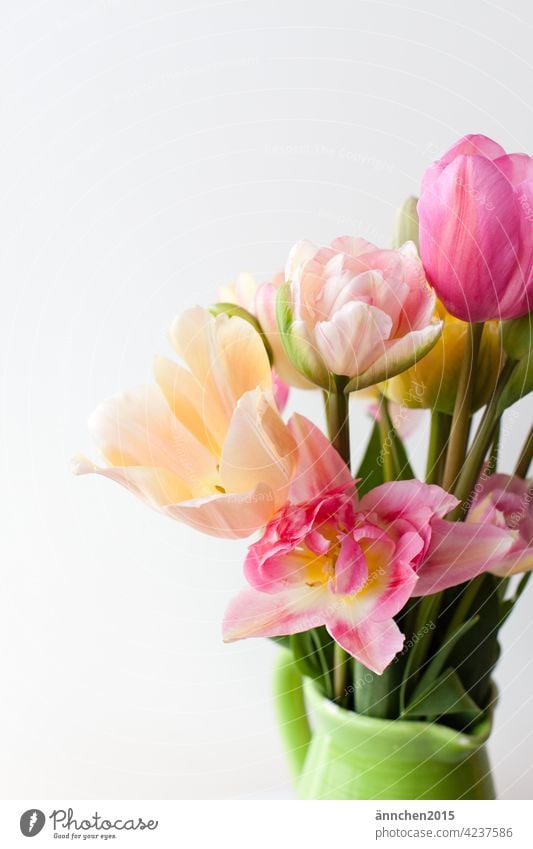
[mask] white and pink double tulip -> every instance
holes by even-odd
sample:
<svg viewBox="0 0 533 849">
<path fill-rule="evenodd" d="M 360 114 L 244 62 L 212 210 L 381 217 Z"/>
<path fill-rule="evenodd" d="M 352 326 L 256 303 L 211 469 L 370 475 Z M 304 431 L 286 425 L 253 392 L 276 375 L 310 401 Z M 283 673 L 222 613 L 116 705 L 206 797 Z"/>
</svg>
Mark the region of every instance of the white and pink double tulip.
<svg viewBox="0 0 533 849">
<path fill-rule="evenodd" d="M 331 489 L 327 473 L 315 470 L 307 499 L 301 500 L 304 490 L 290 491 L 290 502 L 269 523 L 261 539 L 250 547 L 244 570 L 251 587 L 241 592 L 228 607 L 223 626 L 224 638 L 228 641 L 254 636 L 275 636 L 291 634 L 325 625 L 331 636 L 350 654 L 379 675 L 403 647 L 404 636 L 393 618 L 412 596 L 429 595 L 479 575 L 508 551 L 513 542 L 507 529 L 479 524 L 453 524 L 443 519 L 458 501 L 439 487 L 413 480 L 382 484 L 358 500 L 353 482 L 343 478 L 340 468 L 335 475 L 337 486 Z M 309 485 L 309 467 L 300 476 L 301 484 Z M 335 449 L 323 445 L 330 464 Z M 295 436 L 302 436 L 300 424 L 296 418 Z"/>
<path fill-rule="evenodd" d="M 331 388 L 332 376 L 341 376 L 349 381 L 348 391 L 363 389 L 393 376 L 409 367 L 433 347 L 442 331 L 442 322 L 434 319 L 435 297 L 427 282 L 414 244 L 408 241 L 398 250 L 382 250 L 361 238 L 341 237 L 333 241 L 330 247 L 318 247 L 306 241 L 297 243 L 290 253 L 285 272 L 286 281 L 278 293 L 278 324 L 289 359 L 308 379 L 325 388 Z"/>
</svg>

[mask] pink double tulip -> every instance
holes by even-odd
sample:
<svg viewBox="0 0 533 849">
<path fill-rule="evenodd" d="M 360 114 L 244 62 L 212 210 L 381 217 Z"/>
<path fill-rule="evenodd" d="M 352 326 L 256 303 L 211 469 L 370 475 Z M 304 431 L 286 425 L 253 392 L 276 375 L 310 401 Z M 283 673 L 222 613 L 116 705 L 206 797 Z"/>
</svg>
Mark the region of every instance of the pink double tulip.
<svg viewBox="0 0 533 849">
<path fill-rule="evenodd" d="M 513 535 L 513 544 L 506 554 L 489 571 L 504 578 L 517 573 L 533 570 L 533 482 L 503 474 L 494 474 L 490 476 L 482 476 L 476 487 L 475 497 L 468 516 L 468 522 L 485 523 L 489 527 L 507 528 Z"/>
<path fill-rule="evenodd" d="M 228 641 L 254 636 L 274 636 L 292 634 L 325 625 L 332 637 L 350 654 L 379 675 L 403 647 L 404 637 L 393 618 L 412 596 L 428 595 L 475 577 L 507 553 L 513 541 L 507 529 L 483 524 L 450 523 L 442 519 L 458 501 L 439 487 L 413 480 L 382 484 L 358 500 L 350 474 L 342 471 L 342 461 L 324 437 L 322 447 L 316 433 L 306 437 L 306 421 L 294 416 L 292 430 L 297 441 L 314 445 L 313 455 L 323 457 L 319 467 L 308 463 L 294 475 L 299 484 L 290 488 L 289 501 L 268 524 L 261 539 L 250 547 L 244 570 L 251 587 L 242 591 L 229 606 L 223 625 L 224 638 Z"/>
<path fill-rule="evenodd" d="M 278 296 L 278 322 L 288 354 L 293 364 L 313 382 L 329 389 L 332 375 L 343 376 L 351 381 L 349 391 L 363 389 L 403 371 L 428 352 L 441 334 L 442 322 L 433 320 L 435 297 L 426 281 L 424 272 L 414 244 L 407 241 L 399 250 L 383 250 L 360 238 L 342 237 L 333 241 L 330 247 L 318 247 L 306 241 L 297 243 L 290 253 L 285 272 L 286 281 Z"/>
<path fill-rule="evenodd" d="M 470 322 L 512 318 L 524 315 L 533 309 L 533 158 L 525 154 L 507 154 L 501 146 L 483 135 L 467 135 L 458 142 L 438 161 L 431 166 L 424 175 L 418 209 L 420 225 L 420 254 L 429 280 L 449 312 L 460 319 Z"/>
<path fill-rule="evenodd" d="M 244 537 L 264 525 L 286 501 L 296 462 L 296 443 L 289 429 L 280 416 L 273 399 L 270 363 L 260 336 L 248 322 L 238 317 L 212 316 L 206 309 L 194 308 L 182 314 L 171 328 L 171 341 L 186 367 L 162 357 L 157 358 L 155 365 L 155 384 L 124 393 L 101 404 L 90 419 L 89 427 L 107 465 L 99 467 L 82 457 L 77 459 L 74 470 L 79 474 L 95 472 L 117 481 L 155 508 L 204 532 L 221 537 Z"/>
</svg>

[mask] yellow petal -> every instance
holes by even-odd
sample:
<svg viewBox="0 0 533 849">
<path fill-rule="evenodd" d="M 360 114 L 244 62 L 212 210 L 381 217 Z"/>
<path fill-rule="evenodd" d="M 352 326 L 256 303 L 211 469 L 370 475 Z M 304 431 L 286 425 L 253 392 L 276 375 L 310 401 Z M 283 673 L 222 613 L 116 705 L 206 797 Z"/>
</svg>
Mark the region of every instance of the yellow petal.
<svg viewBox="0 0 533 849">
<path fill-rule="evenodd" d="M 207 448 L 218 457 L 227 431 L 227 420 L 216 395 L 209 395 L 205 389 L 191 373 L 179 365 L 164 357 L 156 357 L 154 364 L 154 373 L 155 379 L 175 417 Z"/>
<path fill-rule="evenodd" d="M 209 397 L 213 393 L 218 399 L 224 412 L 228 426 L 239 398 L 246 392 L 259 386 L 265 389 L 271 388 L 271 373 L 270 364 L 261 337 L 247 321 L 235 316 L 231 318 L 224 314 L 214 317 L 206 310 L 199 307 L 187 311 L 178 317 L 172 326 L 170 333 L 172 343 L 178 353 L 184 360 Z"/>
</svg>

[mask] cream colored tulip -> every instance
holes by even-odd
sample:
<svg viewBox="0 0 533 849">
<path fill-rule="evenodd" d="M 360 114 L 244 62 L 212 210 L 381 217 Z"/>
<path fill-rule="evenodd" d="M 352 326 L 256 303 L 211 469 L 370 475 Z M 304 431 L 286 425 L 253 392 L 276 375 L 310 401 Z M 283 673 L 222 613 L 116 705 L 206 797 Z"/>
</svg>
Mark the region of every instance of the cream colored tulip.
<svg viewBox="0 0 533 849">
<path fill-rule="evenodd" d="M 260 336 L 248 322 L 238 317 L 212 316 L 206 309 L 194 308 L 182 314 L 173 324 L 170 334 L 172 344 L 187 368 L 160 356 L 155 363 L 155 384 L 117 396 L 99 405 L 88 425 L 107 465 L 99 467 L 82 457 L 76 459 L 74 471 L 79 474 L 95 472 L 119 482 L 155 508 L 208 534 L 224 537 L 245 537 L 266 523 L 286 500 L 296 458 L 296 443 L 273 402 L 270 363 Z"/>
</svg>

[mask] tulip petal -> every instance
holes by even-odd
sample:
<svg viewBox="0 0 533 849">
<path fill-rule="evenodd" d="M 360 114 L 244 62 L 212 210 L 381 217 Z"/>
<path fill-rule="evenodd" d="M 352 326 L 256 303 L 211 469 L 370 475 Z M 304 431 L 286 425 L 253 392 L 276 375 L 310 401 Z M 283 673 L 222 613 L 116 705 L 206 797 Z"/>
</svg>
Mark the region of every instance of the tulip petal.
<svg viewBox="0 0 533 849">
<path fill-rule="evenodd" d="M 161 469 L 167 469 L 186 484 L 193 496 L 204 494 L 209 487 L 215 485 L 217 479 L 216 460 L 213 454 L 175 418 L 159 388 L 155 386 L 144 386 L 130 392 L 120 394 L 102 403 L 92 415 L 89 421 L 89 429 L 106 461 L 112 466 L 151 466 Z"/>
<path fill-rule="evenodd" d="M 300 240 L 290 250 L 285 269 L 285 281 L 292 281 L 296 270 L 304 263 L 313 257 L 317 250 L 317 246 L 307 240 Z"/>
<path fill-rule="evenodd" d="M 385 349 L 385 344 L 393 327 L 391 317 L 382 310 L 360 301 L 351 301 L 336 312 L 330 320 L 317 322 L 314 329 L 316 345 L 321 357 L 329 370 L 335 374 L 349 376 L 366 371 Z"/>
<path fill-rule="evenodd" d="M 324 624 L 324 594 L 321 588 L 314 588 L 305 587 L 272 594 L 262 592 L 249 588 L 242 590 L 230 603 L 226 611 L 223 622 L 223 638 L 226 643 L 248 637 L 269 636 L 281 636 L 306 631 Z"/>
<path fill-rule="evenodd" d="M 290 487 L 290 499 L 293 503 L 297 503 L 311 500 L 325 493 L 330 489 L 335 488 L 353 487 L 354 483 L 349 469 L 329 440 L 325 436 L 320 429 L 305 417 L 299 414 L 294 414 L 289 421 L 288 426 L 297 446 L 297 461 Z"/>
<path fill-rule="evenodd" d="M 439 321 L 429 325 L 422 330 L 414 331 L 392 342 L 375 362 L 364 372 L 351 380 L 345 389 L 347 393 L 363 389 L 392 377 L 409 368 L 422 358 L 431 350 L 438 340 L 442 332 L 443 322 Z"/>
<path fill-rule="evenodd" d="M 232 418 L 220 461 L 220 481 L 225 490 L 229 492 L 238 493 L 250 491 L 258 480 L 268 486 L 274 497 L 275 505 L 279 506 L 286 501 L 290 481 L 296 461 L 296 444 L 290 432 L 273 405 L 260 389 L 245 393 L 240 399 Z"/>
<path fill-rule="evenodd" d="M 438 164 L 444 166 L 450 163 L 459 155 L 475 155 L 484 157 L 490 160 L 495 160 L 499 157 L 505 154 L 505 150 L 497 143 L 488 137 L 482 134 L 467 134 L 448 150 L 446 154 L 440 159 Z"/>
<path fill-rule="evenodd" d="M 501 558 L 495 565 L 490 567 L 490 572 L 495 575 L 503 578 L 533 570 L 533 547 L 517 547 L 516 550 L 511 549 L 509 553 Z"/>
<path fill-rule="evenodd" d="M 335 564 L 335 581 L 332 587 L 332 591 L 338 594 L 352 595 L 361 590 L 368 580 L 368 568 L 366 559 L 361 548 L 352 535 L 346 535 L 341 542 L 339 554 Z"/>
<path fill-rule="evenodd" d="M 432 523 L 432 533 L 430 543 L 426 557 L 418 572 L 419 580 L 414 591 L 415 596 L 429 595 L 462 583 L 471 579 L 486 571 L 492 570 L 492 565 L 496 566 L 509 551 L 514 541 L 514 534 L 508 530 L 477 523 L 448 522 L 442 519 L 435 519 Z"/>
<path fill-rule="evenodd" d="M 227 430 L 227 423 L 224 411 L 214 397 L 209 396 L 193 374 L 169 359 L 159 356 L 154 360 L 154 375 L 157 383 L 175 417 L 207 448 L 214 454 L 219 455 Z"/>
<path fill-rule="evenodd" d="M 224 314 L 214 316 L 206 310 L 198 307 L 186 311 L 177 318 L 171 328 L 170 335 L 174 346 L 200 384 L 204 387 L 207 395 L 217 394 L 228 424 L 238 400 L 246 392 L 256 388 L 271 389 L 271 368 L 265 348 L 260 336 L 249 322 L 237 316 L 230 317 Z"/>
<path fill-rule="evenodd" d="M 268 522 L 276 509 L 274 494 L 268 485 L 260 483 L 254 489 L 247 492 L 214 495 L 176 503 L 162 508 L 162 512 L 174 519 L 182 521 L 199 531 L 215 537 L 238 539 L 249 536 Z"/>
<path fill-rule="evenodd" d="M 81 475 L 95 473 L 108 478 L 120 484 L 156 509 L 179 500 L 190 499 L 192 494 L 186 484 L 167 469 L 161 468 L 137 466 L 117 467 L 99 467 L 83 457 L 79 456 L 72 461 L 72 470 L 74 474 Z"/>
<path fill-rule="evenodd" d="M 402 648 L 404 643 L 404 637 L 395 621 L 391 619 L 378 622 L 372 619 L 368 619 L 353 628 L 348 621 L 337 619 L 326 623 L 327 630 L 340 646 L 370 670 L 380 675 Z"/>
<path fill-rule="evenodd" d="M 428 517 L 434 514 L 439 517 L 443 517 L 458 505 L 458 499 L 437 485 L 429 485 L 417 480 L 406 480 L 389 482 L 379 485 L 366 494 L 361 500 L 360 509 L 366 512 L 376 512 L 382 517 L 391 521 L 400 516 L 407 515 L 414 526 L 423 526 L 428 522 Z"/>
</svg>

